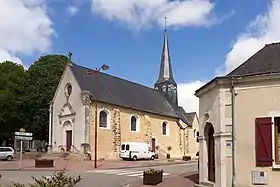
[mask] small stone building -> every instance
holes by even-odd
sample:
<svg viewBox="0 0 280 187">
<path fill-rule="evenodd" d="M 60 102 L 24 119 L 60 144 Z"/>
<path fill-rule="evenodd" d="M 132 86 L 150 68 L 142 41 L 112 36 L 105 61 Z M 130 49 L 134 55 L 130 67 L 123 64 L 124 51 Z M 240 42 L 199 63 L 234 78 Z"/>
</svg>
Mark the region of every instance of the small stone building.
<svg viewBox="0 0 280 187">
<path fill-rule="evenodd" d="M 69 62 L 64 71 L 50 106 L 49 144 L 51 152 L 70 151 L 76 154 L 82 153 L 84 145 L 89 145 L 92 158 L 94 158 L 95 134 L 95 116 L 97 107 L 97 119 L 98 129 L 97 131 L 98 159 L 113 159 L 119 157 L 119 150 L 121 142 L 127 141 L 138 142 L 145 142 L 150 144 L 152 150 L 165 157 L 168 152 L 168 147 L 171 147 L 170 153 L 171 157 L 194 156 L 198 150 L 197 136 L 198 124 L 198 119 L 195 113 L 186 113 L 182 107 L 178 106 L 177 85 L 174 79 L 172 70 L 167 37 L 167 33 L 165 30 L 161 63 L 158 81 L 154 84 L 154 88 L 150 88 L 142 85 L 78 65 L 72 62 L 70 57 Z"/>
<path fill-rule="evenodd" d="M 274 43 L 266 45 L 255 54 L 227 75 L 215 78 L 197 90 L 196 95 L 199 99 L 199 117 L 200 121 L 199 146 L 199 184 L 197 186 L 204 187 L 208 186 L 219 187 L 227 187 L 232 186 L 232 130 L 232 119 L 234 116 L 235 125 L 235 181 L 236 187 L 254 187 L 258 186 L 273 187 L 279 187 L 280 171 L 280 109 L 279 105 L 280 101 L 280 43 Z M 235 113 L 232 117 L 232 105 Z"/>
</svg>

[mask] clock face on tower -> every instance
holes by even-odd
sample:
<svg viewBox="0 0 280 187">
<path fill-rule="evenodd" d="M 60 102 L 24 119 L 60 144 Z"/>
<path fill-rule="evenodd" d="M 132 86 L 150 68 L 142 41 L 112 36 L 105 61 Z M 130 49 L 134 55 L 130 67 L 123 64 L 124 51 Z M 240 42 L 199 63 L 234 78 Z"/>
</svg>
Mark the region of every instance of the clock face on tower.
<svg viewBox="0 0 280 187">
<path fill-rule="evenodd" d="M 168 91 L 170 92 L 172 89 L 172 85 L 168 85 Z"/>
</svg>

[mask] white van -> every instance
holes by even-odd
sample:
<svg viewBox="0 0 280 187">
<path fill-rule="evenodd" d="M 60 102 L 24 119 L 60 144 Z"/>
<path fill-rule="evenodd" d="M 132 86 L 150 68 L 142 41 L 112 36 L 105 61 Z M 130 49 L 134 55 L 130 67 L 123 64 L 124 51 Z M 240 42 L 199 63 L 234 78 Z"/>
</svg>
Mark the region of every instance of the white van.
<svg viewBox="0 0 280 187">
<path fill-rule="evenodd" d="M 152 159 L 152 161 L 155 157 L 155 152 L 151 151 L 150 149 L 150 145 L 146 143 L 132 142 L 124 142 L 121 144 L 120 153 L 120 158 L 125 159 L 130 159 L 134 160 L 141 159 Z"/>
</svg>

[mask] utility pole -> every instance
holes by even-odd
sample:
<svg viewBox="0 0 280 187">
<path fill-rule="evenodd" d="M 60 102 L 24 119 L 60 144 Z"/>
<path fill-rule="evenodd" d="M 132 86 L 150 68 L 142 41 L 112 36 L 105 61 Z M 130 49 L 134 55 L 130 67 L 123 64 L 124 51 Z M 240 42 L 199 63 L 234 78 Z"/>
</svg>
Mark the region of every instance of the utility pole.
<svg viewBox="0 0 280 187">
<path fill-rule="evenodd" d="M 232 187 L 236 187 L 236 133 L 235 114 L 235 96 L 237 95 L 235 89 L 234 85 L 234 81 L 232 78 L 231 87 L 231 94 L 232 112 Z"/>
<path fill-rule="evenodd" d="M 96 69 L 92 71 L 89 71 L 88 70 L 87 75 L 92 75 L 93 72 L 95 76 L 95 89 L 94 93 L 95 97 L 95 116 L 94 133 L 94 145 L 95 143 L 94 150 L 94 168 L 97 168 L 97 162 L 98 144 L 98 121 L 98 106 L 99 88 L 99 74 L 100 70 L 104 70 L 104 71 L 109 69 L 109 66 L 105 64 L 103 64 L 100 68 L 96 68 Z"/>
</svg>

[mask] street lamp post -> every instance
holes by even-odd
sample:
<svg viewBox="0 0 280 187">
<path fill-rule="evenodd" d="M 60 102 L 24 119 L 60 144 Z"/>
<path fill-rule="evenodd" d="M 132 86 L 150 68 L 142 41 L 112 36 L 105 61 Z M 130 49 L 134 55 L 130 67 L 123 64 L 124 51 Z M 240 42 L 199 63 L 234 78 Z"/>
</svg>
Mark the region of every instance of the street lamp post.
<svg viewBox="0 0 280 187">
<path fill-rule="evenodd" d="M 98 105 L 99 87 L 99 81 L 98 77 L 100 70 L 104 70 L 105 71 L 109 69 L 109 66 L 105 64 L 103 64 L 100 68 L 96 68 L 93 72 L 95 76 L 95 88 L 96 88 L 94 92 L 95 98 L 95 120 L 94 137 L 94 145 L 95 143 L 94 152 L 94 167 L 97 168 L 97 149 L 98 145 L 97 141 L 98 133 L 97 135 L 98 129 L 98 125 L 97 121 L 98 117 Z M 88 71 L 87 73 L 88 75 L 92 75 L 92 71 Z"/>
</svg>

